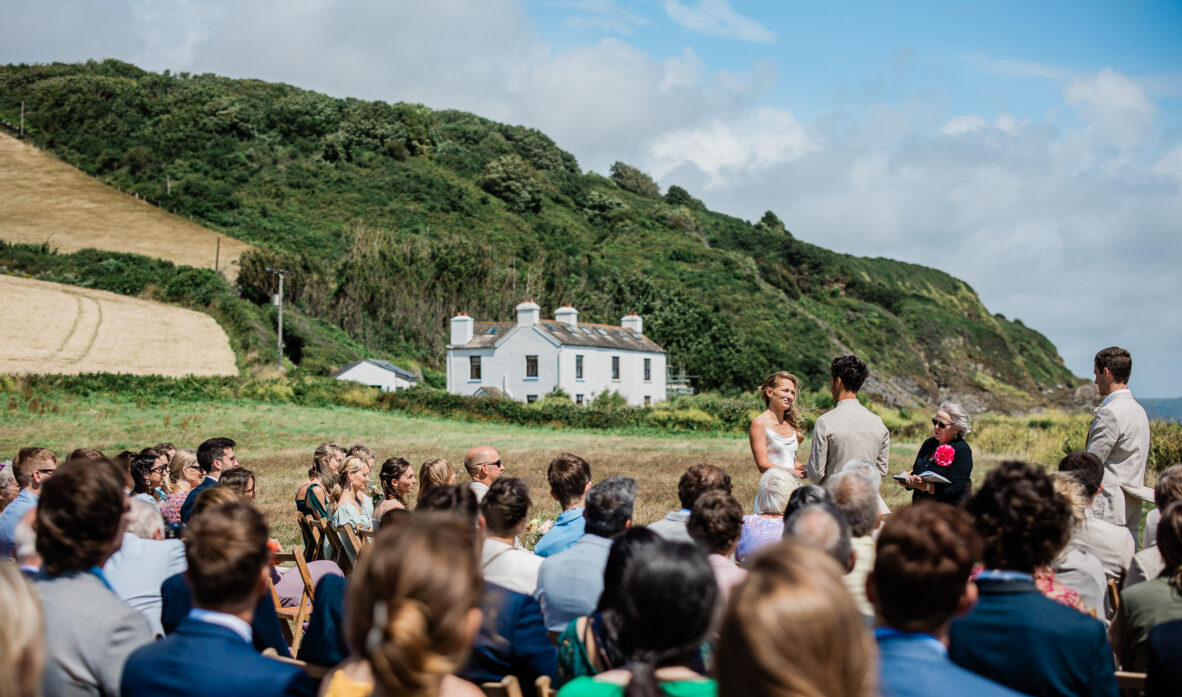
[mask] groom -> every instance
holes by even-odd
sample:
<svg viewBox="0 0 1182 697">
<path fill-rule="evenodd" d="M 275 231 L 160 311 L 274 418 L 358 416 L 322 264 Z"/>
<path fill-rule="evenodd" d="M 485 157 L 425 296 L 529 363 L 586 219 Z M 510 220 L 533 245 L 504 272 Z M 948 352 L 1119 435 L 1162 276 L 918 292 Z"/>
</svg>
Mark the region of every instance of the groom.
<svg viewBox="0 0 1182 697">
<path fill-rule="evenodd" d="M 889 432 L 879 417 L 858 402 L 857 394 L 869 373 L 866 364 L 854 355 L 835 358 L 831 365 L 830 390 L 835 402 L 835 407 L 817 419 L 813 430 L 807 468 L 808 477 L 812 482 L 823 485 L 849 461 L 860 459 L 874 462 L 882 476 L 887 475 L 889 462 Z"/>
<path fill-rule="evenodd" d="M 1128 528 L 1136 542 L 1140 524 L 1142 503 L 1140 499 L 1127 493 L 1123 488 L 1143 488 L 1150 443 L 1149 422 L 1145 411 L 1134 398 L 1128 387 L 1131 370 L 1131 355 L 1126 349 L 1110 347 L 1099 351 L 1094 358 L 1095 383 L 1103 400 L 1089 428 L 1085 450 L 1095 455 L 1103 462 L 1105 468 L 1100 491 L 1093 502 L 1093 513 L 1097 518 Z"/>
</svg>

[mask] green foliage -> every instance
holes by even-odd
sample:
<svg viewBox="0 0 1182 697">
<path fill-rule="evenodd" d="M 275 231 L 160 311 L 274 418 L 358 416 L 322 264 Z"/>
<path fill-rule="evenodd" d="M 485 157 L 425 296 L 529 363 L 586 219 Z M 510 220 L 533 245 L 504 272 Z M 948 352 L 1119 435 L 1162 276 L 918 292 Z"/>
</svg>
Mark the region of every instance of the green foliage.
<svg viewBox="0 0 1182 697">
<path fill-rule="evenodd" d="M 706 210 L 705 205 L 698 199 L 689 194 L 687 190 L 677 185 L 671 185 L 667 191 L 664 197 L 665 202 L 673 206 L 683 206 L 697 210 Z"/>
<path fill-rule="evenodd" d="M 660 188 L 650 176 L 635 168 L 617 161 L 610 168 L 611 177 L 620 188 L 646 198 L 660 199 Z"/>
<path fill-rule="evenodd" d="M 544 190 L 536 172 L 519 155 L 511 154 L 497 158 L 486 165 L 480 180 L 481 188 L 503 200 L 511 210 L 521 213 L 528 212 L 538 212 L 541 208 Z"/>
</svg>

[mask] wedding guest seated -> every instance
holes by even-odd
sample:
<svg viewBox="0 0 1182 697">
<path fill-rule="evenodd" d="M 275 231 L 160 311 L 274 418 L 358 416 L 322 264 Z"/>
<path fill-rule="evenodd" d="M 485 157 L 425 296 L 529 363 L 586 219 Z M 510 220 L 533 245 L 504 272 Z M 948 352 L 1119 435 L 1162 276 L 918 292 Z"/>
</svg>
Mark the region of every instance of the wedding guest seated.
<svg viewBox="0 0 1182 697">
<path fill-rule="evenodd" d="M 678 484 L 678 496 L 681 507 L 678 511 L 671 511 L 664 518 L 647 526 L 666 540 L 693 543 L 685 527 L 696 499 L 707 491 L 717 489 L 729 494 L 733 491 L 730 477 L 724 470 L 707 464 L 699 464 L 691 467 L 680 477 Z"/>
<path fill-rule="evenodd" d="M 355 444 L 346 452 L 346 457 L 356 457 L 362 460 L 371 471 L 376 463 L 376 454 L 374 450 L 362 444 Z"/>
<path fill-rule="evenodd" d="M 20 489 L 12 469 L 12 462 L 8 460 L 0 461 L 0 513 L 19 495 Z"/>
<path fill-rule="evenodd" d="M 466 453 L 464 461 L 465 469 L 471 478 L 470 488 L 477 497 L 477 501 L 482 503 L 484 498 L 493 482 L 504 475 L 505 469 L 500 455 L 494 448 L 487 446 L 478 446 L 471 449 Z"/>
<path fill-rule="evenodd" d="M 830 503 L 815 503 L 799 508 L 786 518 L 783 537 L 790 539 L 797 544 L 821 550 L 837 561 L 843 570 L 843 575 L 855 568 L 856 556 L 851 543 L 851 533 L 849 525 L 842 514 Z"/>
<path fill-rule="evenodd" d="M 1136 547 L 1128 528 L 1095 517 L 1090 506 L 1101 490 L 1101 483 L 1105 472 L 1103 463 L 1096 455 L 1085 451 L 1075 451 L 1060 460 L 1057 471 L 1072 473 L 1083 484 L 1089 504 L 1084 522 L 1073 539 L 1073 543 L 1080 548 L 1095 555 L 1101 562 L 1108 578 L 1115 580 L 1119 583 L 1126 575 Z"/>
<path fill-rule="evenodd" d="M 1182 662 L 1176 659 L 1182 654 L 1182 620 L 1175 620 L 1156 625 L 1148 633 L 1148 660 L 1146 690 L 1146 697 L 1182 697 Z"/>
<path fill-rule="evenodd" d="M 719 695 L 806 695 L 820 697 L 869 697 L 875 693 L 875 654 L 872 640 L 854 603 L 839 581 L 845 571 L 821 551 L 785 541 L 762 550 L 748 563 L 748 578 L 735 589 L 723 620 L 716 650 Z"/>
<path fill-rule="evenodd" d="M 754 507 L 755 513 L 744 516 L 739 542 L 735 553 L 737 561 L 743 562 L 762 547 L 778 542 L 783 536 L 783 513 L 794 490 L 798 487 L 790 474 L 779 468 L 771 468 L 761 475 L 756 493 Z"/>
<path fill-rule="evenodd" d="M 160 511 L 167 524 L 179 524 L 181 520 L 181 508 L 189 492 L 203 481 L 203 475 L 196 463 L 196 451 L 189 449 L 176 450 L 169 462 L 168 469 L 169 486 L 171 491 L 160 504 Z"/>
<path fill-rule="evenodd" d="M 480 506 L 481 516 L 485 522 L 486 538 L 482 546 L 481 568 L 485 581 L 527 595 L 533 595 L 537 588 L 539 568 L 544 560 L 527 550 L 515 548 L 515 540 L 524 528 L 531 503 L 528 487 L 520 478 L 498 478 L 488 490 Z"/>
<path fill-rule="evenodd" d="M 164 520 L 155 505 L 133 497 L 127 529 L 123 534 L 121 546 L 103 566 L 103 572 L 112 588 L 128 605 L 144 614 L 149 620 L 154 636 L 164 635 L 161 619 L 162 596 L 161 587 L 165 580 L 187 570 L 184 543 L 176 539 L 164 540 Z"/>
<path fill-rule="evenodd" d="M 32 581 L 40 575 L 43 563 L 36 547 L 36 535 L 35 528 L 36 508 L 26 513 L 18 523 L 15 531 L 13 553 L 15 561 L 22 573 Z"/>
<path fill-rule="evenodd" d="M 350 582 L 347 599 L 347 636 L 354 653 L 325 679 L 320 693 L 328 697 L 376 694 L 412 697 L 482 697 L 482 690 L 454 675 L 482 619 L 478 604 L 481 579 L 475 556 L 475 528 L 449 515 L 416 512 L 395 525 L 380 528 L 370 552 L 361 559 Z"/>
<path fill-rule="evenodd" d="M 949 630 L 954 617 L 967 613 L 977 600 L 977 590 L 970 577 L 973 565 L 980 556 L 981 543 L 968 514 L 952 506 L 914 505 L 902 509 L 887 521 L 877 539 L 877 549 L 872 573 L 865 586 L 883 624 L 874 631 L 879 651 L 880 694 L 884 697 L 943 697 L 951 690 L 975 697 L 1019 697 L 1016 692 L 957 666 L 948 657 Z"/>
<path fill-rule="evenodd" d="M 1157 545 L 1164 562 L 1164 569 L 1158 577 L 1127 588 L 1120 595 L 1121 601 L 1110 631 L 1112 646 L 1121 665 L 1126 670 L 1145 672 L 1148 662 L 1148 633 L 1154 626 L 1172 620 L 1182 619 L 1182 501 L 1174 501 L 1161 514 L 1157 534 Z"/>
<path fill-rule="evenodd" d="M 538 601 L 528 595 L 512 591 L 492 583 L 486 583 L 481 594 L 480 608 L 484 617 L 466 662 L 455 674 L 475 684 L 501 681 L 506 675 L 515 675 L 520 681 L 524 695 L 534 695 L 536 678 L 545 675 L 553 681 L 556 677 L 556 650 L 548 635 Z"/>
<path fill-rule="evenodd" d="M 616 644 L 623 659 L 623 667 L 611 669 L 593 676 L 580 676 L 565 684 L 559 691 L 560 697 L 579 697 L 605 695 L 664 695 L 684 697 L 703 697 L 717 695 L 717 687 L 714 681 L 688 667 L 698 660 L 699 652 L 713 621 L 718 592 L 713 572 L 701 551 L 693 545 L 664 541 L 651 548 L 644 563 L 628 565 L 621 581 L 619 610 L 616 622 Z"/>
<path fill-rule="evenodd" d="M 470 488 L 462 485 L 453 485 L 436 487 L 425 494 L 420 500 L 416 508 L 416 513 L 432 511 L 447 512 L 460 517 L 484 534 L 484 523 L 480 516 L 480 508 L 475 495 Z M 479 540 L 478 550 L 483 546 L 483 540 Z"/>
<path fill-rule="evenodd" d="M 1133 558 L 1124 585 L 1127 588 L 1140 582 L 1155 578 L 1164 570 L 1164 561 L 1160 551 L 1156 544 L 1156 526 L 1153 541 L 1151 545 L 1146 534 L 1147 544 L 1146 548 L 1136 553 Z M 1160 512 L 1172 502 L 1182 500 L 1182 464 L 1175 464 L 1166 469 L 1158 478 L 1154 488 L 1155 498 L 1155 512 L 1159 513 L 1158 521 L 1160 522 Z"/>
<path fill-rule="evenodd" d="M 336 477 L 340 464 L 344 458 L 340 454 L 340 448 L 334 443 L 328 442 L 320 445 L 314 452 L 307 478 L 297 490 L 295 500 L 298 514 L 311 516 L 316 519 L 332 519 L 331 502 L 335 500 L 340 488 Z"/>
<path fill-rule="evenodd" d="M 411 464 L 406 460 L 400 457 L 392 457 L 384 461 L 379 471 L 379 481 L 384 499 L 374 510 L 374 525 L 379 527 L 381 518 L 387 511 L 398 509 L 405 510 L 409 509 L 410 496 L 414 489 L 416 482 L 416 478 Z"/>
<path fill-rule="evenodd" d="M 4 682 L 0 689 L 6 697 L 35 697 L 41 694 L 42 674 L 45 662 L 45 625 L 40 601 L 33 586 L 13 564 L 0 561 L 0 598 L 4 598 L 5 608 L 4 620 L 0 625 L 0 672 Z"/>
<path fill-rule="evenodd" d="M 551 529 L 535 544 L 534 553 L 543 557 L 551 556 L 568 548 L 584 535 L 584 515 L 585 497 L 591 486 L 591 472 L 589 464 L 579 456 L 564 452 L 550 462 L 547 471 L 547 479 L 550 486 L 550 495 L 562 506 L 562 511 Z"/>
<path fill-rule="evenodd" d="M 431 458 L 420 466 L 418 479 L 419 487 L 416 499 L 416 507 L 430 489 L 439 486 L 451 486 L 456 484 L 456 474 L 455 469 L 449 461 L 443 458 Z"/>
<path fill-rule="evenodd" d="M 850 525 L 851 545 L 855 554 L 854 566 L 843 578 L 844 583 L 864 617 L 871 623 L 874 618 L 874 610 L 866 596 L 865 580 L 874 565 L 875 551 L 874 533 L 882 519 L 878 494 L 881 478 L 873 468 L 868 472 L 863 469 L 843 469 L 829 478 L 825 486 L 833 505 Z"/>
<path fill-rule="evenodd" d="M 65 462 L 69 462 L 77 460 L 89 461 L 106 459 L 106 456 L 100 451 L 93 448 L 81 447 L 83 448 L 76 448 L 67 455 Z"/>
<path fill-rule="evenodd" d="M 805 484 L 792 491 L 784 511 L 784 524 L 799 509 L 809 505 L 820 503 L 831 503 L 831 499 L 825 489 L 819 485 L 813 484 Z"/>
<path fill-rule="evenodd" d="M 558 687 L 578 676 L 593 675 L 623 665 L 624 661 L 616 645 L 614 630 L 610 633 L 606 628 L 609 621 L 615 626 L 621 602 L 620 590 L 622 577 L 631 563 L 647 559 L 652 548 L 663 543 L 663 539 L 645 527 L 632 527 L 622 532 L 613 540 L 603 573 L 603 590 L 593 613 L 572 620 L 557 638 L 558 650 Z"/>
<path fill-rule="evenodd" d="M 159 492 L 165 477 L 166 465 L 157 465 L 159 458 L 153 454 L 139 454 L 132 458 L 130 465 L 130 473 L 133 485 L 131 492 L 131 497 L 157 506 L 162 497 Z"/>
<path fill-rule="evenodd" d="M 548 631 L 562 632 L 573 618 L 591 614 L 605 589 L 603 585 L 604 571 L 612 544 L 612 539 L 630 526 L 636 497 L 636 483 L 632 478 L 613 477 L 596 484 L 586 495 L 585 534 L 573 546 L 542 561 L 538 576 L 538 595 Z"/>
<path fill-rule="evenodd" d="M 235 493 L 253 503 L 257 495 L 257 478 L 253 471 L 243 467 L 238 467 L 224 474 L 220 479 L 218 485 L 228 488 Z"/>
<path fill-rule="evenodd" d="M 290 649 L 282 635 L 282 628 L 271 597 L 267 594 L 258 600 L 252 622 L 252 642 L 258 652 L 273 648 L 282 656 L 290 657 Z M 193 606 L 190 587 L 184 574 L 177 574 L 165 580 L 161 587 L 161 624 L 166 635 L 173 633 L 186 618 Z M 242 497 L 225 487 L 212 486 L 199 493 L 191 514 L 194 517 L 225 503 L 242 502 Z"/>
<path fill-rule="evenodd" d="M 983 540 L 983 569 L 976 578 L 980 601 L 968 614 L 953 621 L 948 654 L 958 665 L 1019 692 L 1037 697 L 1069 695 L 1117 695 L 1117 687 L 1104 625 L 1100 621 L 1045 597 L 1034 583 L 1034 571 L 1051 563 L 1066 543 L 1071 513 L 1068 502 L 1055 494 L 1049 478 L 1042 469 L 1022 462 L 1006 461 L 988 472 L 980 489 L 966 502 L 965 510 L 974 518 L 974 525 Z"/>
<path fill-rule="evenodd" d="M 13 472 L 20 489 L 16 496 L 0 515 L 0 560 L 5 560 L 11 557 L 15 528 L 18 522 L 27 512 L 36 508 L 43 484 L 52 476 L 57 465 L 57 456 L 48 449 L 36 447 L 26 447 L 19 450 L 13 461 Z"/>
<path fill-rule="evenodd" d="M 708 554 L 708 559 L 720 591 L 719 602 L 725 604 L 732 588 L 746 578 L 746 571 L 736 565 L 730 557 L 737 546 L 742 525 L 743 510 L 739 502 L 730 495 L 718 490 L 705 492 L 698 500 L 687 523 L 687 532 Z"/>
<path fill-rule="evenodd" d="M 315 586 L 313 601 L 313 610 L 299 647 L 297 658 L 311 664 L 330 667 L 340 663 L 349 655 L 345 637 L 344 600 L 348 582 L 344 576 L 336 575 L 325 575 Z"/>
<path fill-rule="evenodd" d="M 345 458 L 338 471 L 338 480 L 339 492 L 335 501 L 335 507 L 332 519 L 333 523 L 338 526 L 351 525 L 356 528 L 369 530 L 373 528 L 373 521 L 364 508 L 361 499 L 369 496 L 368 491 L 369 479 L 363 462 L 358 458 Z"/>
<path fill-rule="evenodd" d="M 110 460 L 94 461 L 74 461 L 59 468 L 43 484 L 36 515 L 36 544 L 43 561 L 43 574 L 35 581 L 45 615 L 46 666 L 42 688 L 45 695 L 120 695 L 120 679 L 129 654 L 152 639 L 150 623 L 143 614 L 128 606 L 111 590 L 100 569 L 121 542 L 124 517 L 130 506 L 124 487 L 123 474 Z"/>
<path fill-rule="evenodd" d="M 181 523 L 187 523 L 200 492 L 207 488 L 216 485 L 222 474 L 238 466 L 235 450 L 236 444 L 232 439 L 221 437 L 204 440 L 197 449 L 197 463 L 204 476 L 202 482 L 191 489 L 181 508 Z"/>
<path fill-rule="evenodd" d="M 194 607 L 169 637 L 138 649 L 128 658 L 120 685 L 124 697 L 167 695 L 202 697 L 221 694 L 273 695 L 277 696 L 312 695 L 311 685 L 303 669 L 260 656 L 253 648 L 251 623 L 256 605 L 268 592 L 267 584 L 270 562 L 267 527 L 262 515 L 245 502 L 240 500 L 215 506 L 192 518 L 184 532 L 188 576 Z"/>
<path fill-rule="evenodd" d="M 1055 472 L 1050 475 L 1055 493 L 1065 498 L 1071 505 L 1070 541 L 1051 564 L 1049 575 L 1043 570 L 1036 570 L 1036 583 L 1047 596 L 1064 601 L 1063 593 L 1056 597 L 1045 587 L 1060 584 L 1076 595 L 1083 610 L 1101 618 L 1108 618 L 1110 614 L 1109 595 L 1105 572 L 1099 559 L 1075 544 L 1076 534 L 1085 521 L 1087 512 L 1090 507 L 1084 488 L 1077 477 L 1069 473 Z M 1066 604 L 1075 605 L 1074 601 Z"/>
</svg>

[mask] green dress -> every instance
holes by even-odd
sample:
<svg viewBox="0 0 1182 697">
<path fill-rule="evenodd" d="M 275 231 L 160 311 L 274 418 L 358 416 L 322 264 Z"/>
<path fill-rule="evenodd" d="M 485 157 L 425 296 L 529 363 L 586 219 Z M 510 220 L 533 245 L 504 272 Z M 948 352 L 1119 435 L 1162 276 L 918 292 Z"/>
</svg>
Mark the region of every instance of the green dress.
<svg viewBox="0 0 1182 697">
<path fill-rule="evenodd" d="M 621 697 L 624 693 L 624 687 L 617 684 L 595 680 L 595 678 L 585 676 L 576 678 L 562 687 L 558 693 L 558 697 Z M 672 681 L 660 683 L 662 692 L 669 697 L 718 697 L 717 682 L 709 678 L 700 680 Z"/>
</svg>

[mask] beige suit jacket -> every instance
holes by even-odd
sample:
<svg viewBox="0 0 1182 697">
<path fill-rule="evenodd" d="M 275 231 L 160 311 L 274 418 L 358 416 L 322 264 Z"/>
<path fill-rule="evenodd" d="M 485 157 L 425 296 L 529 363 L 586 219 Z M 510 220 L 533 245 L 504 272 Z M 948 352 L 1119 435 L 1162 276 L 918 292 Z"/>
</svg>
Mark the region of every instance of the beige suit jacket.
<svg viewBox="0 0 1182 697">
<path fill-rule="evenodd" d="M 853 398 L 839 401 L 835 407 L 818 418 L 814 426 L 807 466 L 807 473 L 810 481 L 822 485 L 845 464 L 851 460 L 862 459 L 875 462 L 882 476 L 888 475 L 890 434 L 879 417 Z"/>
<path fill-rule="evenodd" d="M 1105 467 L 1102 490 L 1093 503 L 1093 510 L 1097 518 L 1129 528 L 1135 536 L 1140 523 L 1141 500 L 1122 492 L 1121 486 L 1143 487 L 1150 442 L 1149 422 L 1146 412 L 1127 390 L 1112 394 L 1107 404 L 1097 409 L 1088 433 L 1086 450 L 1100 458 Z"/>
</svg>

